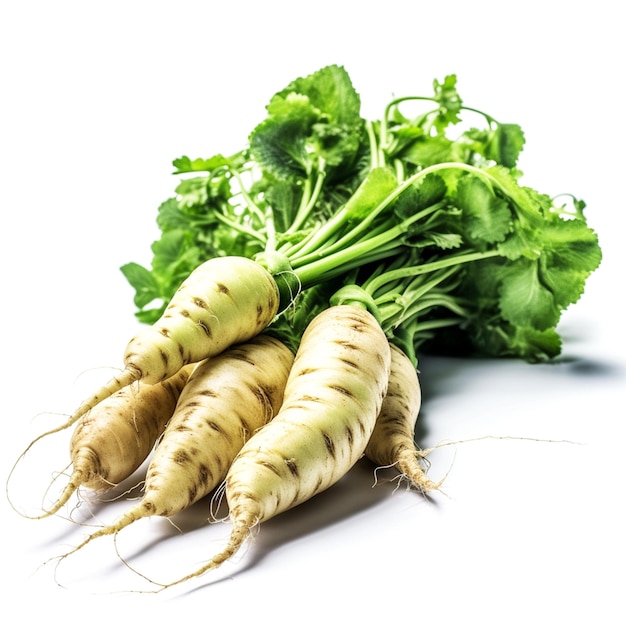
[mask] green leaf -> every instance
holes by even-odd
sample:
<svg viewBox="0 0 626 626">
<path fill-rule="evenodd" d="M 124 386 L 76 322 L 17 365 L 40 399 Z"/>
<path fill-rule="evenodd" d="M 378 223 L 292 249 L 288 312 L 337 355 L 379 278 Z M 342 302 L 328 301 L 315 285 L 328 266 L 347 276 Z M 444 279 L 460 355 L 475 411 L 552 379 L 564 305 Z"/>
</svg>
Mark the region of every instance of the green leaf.
<svg viewBox="0 0 626 626">
<path fill-rule="evenodd" d="M 521 256 L 532 260 L 538 258 L 541 253 L 540 232 L 530 229 L 524 229 L 518 222 L 514 222 L 514 226 L 512 231 L 504 241 L 498 245 L 498 250 L 500 254 L 512 261 L 517 261 Z"/>
<path fill-rule="evenodd" d="M 562 343 L 559 334 L 552 328 L 542 331 L 532 328 L 515 326 L 505 323 L 500 320 L 493 320 L 483 323 L 483 320 L 474 320 L 475 324 L 464 339 L 472 345 L 474 353 L 479 355 L 498 358 L 522 358 L 529 362 L 540 362 L 557 357 L 561 353 Z"/>
<path fill-rule="evenodd" d="M 515 327 L 512 334 L 509 339 L 509 349 L 508 351 L 510 355 L 522 358 L 530 362 L 539 362 L 554 358 L 559 355 L 562 349 L 562 342 L 560 337 L 556 330 L 552 328 L 541 331 L 534 328 L 522 327 Z"/>
<path fill-rule="evenodd" d="M 502 284 L 500 294 L 500 308 L 503 318 L 518 326 L 531 327 L 540 330 L 546 330 L 557 326 L 561 313 L 561 309 L 552 292 L 542 281 L 538 261 L 530 261 L 525 259 L 512 265 L 502 267 L 500 275 Z"/>
<path fill-rule="evenodd" d="M 266 119 L 255 128 L 249 138 L 251 153 L 261 166 L 279 178 L 292 179 L 306 177 L 313 166 L 307 147 L 313 124 L 317 118 L 315 110 L 311 108 L 307 98 L 295 97 L 289 100 L 290 108 Z"/>
<path fill-rule="evenodd" d="M 211 172 L 215 170 L 229 165 L 229 160 L 220 154 L 218 154 L 208 159 L 198 158 L 192 160 L 187 156 L 183 156 L 174 160 L 172 164 L 175 168 L 175 174 L 205 171 L 203 172 Z"/>
<path fill-rule="evenodd" d="M 348 165 L 352 164 L 359 150 L 361 143 L 361 138 L 360 127 L 355 130 L 353 127 L 317 123 L 313 125 L 310 145 L 314 146 L 314 152 L 323 158 L 326 163 L 331 166 L 339 167 L 347 163 Z"/>
<path fill-rule="evenodd" d="M 451 140 L 439 135 L 431 137 L 422 135 L 408 146 L 398 155 L 401 159 L 424 168 L 436 164 L 453 160 L 452 153 L 453 144 Z"/>
<path fill-rule="evenodd" d="M 152 266 L 153 270 L 159 275 L 164 275 L 169 276 L 172 272 L 172 268 L 175 268 L 187 254 L 187 249 L 191 247 L 195 256 L 199 256 L 199 251 L 193 242 L 193 238 L 191 233 L 181 229 L 166 232 L 162 234 L 161 238 L 152 244 L 153 259 Z"/>
<path fill-rule="evenodd" d="M 182 211 L 176 198 L 169 198 L 160 205 L 158 209 L 157 220 L 157 224 L 162 231 L 168 231 L 188 227 L 189 223 L 189 216 Z"/>
<path fill-rule="evenodd" d="M 461 178 L 458 183 L 456 193 L 456 205 L 462 209 L 463 213 L 462 219 L 464 231 L 464 237 L 467 241 L 477 244 L 503 242 L 512 225 L 511 212 L 506 200 L 496 196 L 490 188 L 478 177 L 472 175 L 468 175 Z"/>
<path fill-rule="evenodd" d="M 424 245 L 434 245 L 443 250 L 449 250 L 459 248 L 463 242 L 462 238 L 459 234 L 453 233 L 440 233 L 428 231 L 422 234 Z"/>
<path fill-rule="evenodd" d="M 491 135 L 484 156 L 507 168 L 512 168 L 516 166 L 520 154 L 525 144 L 525 136 L 520 126 L 516 124 L 499 124 Z"/>
<path fill-rule="evenodd" d="M 180 182 L 175 191 L 179 195 L 178 200 L 181 207 L 186 208 L 198 205 L 205 205 L 209 198 L 209 190 L 208 188 L 209 178 L 205 176 L 186 179 Z"/>
<path fill-rule="evenodd" d="M 586 280 L 590 274 L 599 266 L 602 256 L 596 233 L 582 221 L 577 219 L 565 220 L 558 218 L 546 224 L 542 232 L 544 245 L 544 250 L 539 262 L 539 269 L 542 282 L 552 291 L 555 302 L 563 309 L 576 302 L 583 293 Z"/>
<path fill-rule="evenodd" d="M 251 152 L 260 165 L 280 178 L 291 179 L 307 176 L 316 165 L 316 158 L 322 158 L 330 165 L 339 166 L 346 162 L 353 162 L 359 149 L 364 122 L 360 117 L 360 97 L 354 89 L 347 73 L 341 66 L 330 65 L 306 77 L 295 79 L 284 89 L 274 95 L 267 106 L 268 117 L 255 128 L 249 138 Z"/>
<path fill-rule="evenodd" d="M 424 209 L 433 205 L 443 200 L 448 192 L 448 186 L 443 177 L 435 173 L 431 173 L 421 179 L 418 185 L 413 185 L 417 192 L 416 199 L 416 205 L 418 209 Z"/>
<path fill-rule="evenodd" d="M 278 232 L 283 232 L 289 228 L 297 212 L 302 196 L 302 187 L 291 182 L 274 178 L 270 179 L 266 177 L 261 188 L 267 205 L 271 207 L 275 227 Z"/>
<path fill-rule="evenodd" d="M 134 303 L 138 308 L 142 308 L 156 299 L 160 297 L 159 287 L 158 283 L 153 275 L 149 270 L 134 262 L 130 262 L 119 268 L 129 283 L 135 290 Z"/>
<path fill-rule="evenodd" d="M 402 221 L 412 216 L 421 210 L 426 209 L 436 204 L 444 199 L 447 193 L 448 188 L 443 178 L 437 174 L 431 173 L 419 180 L 419 182 L 411 186 L 402 193 L 396 200 L 392 206 L 394 212 L 398 217 Z M 448 217 L 445 211 L 441 210 L 436 213 L 437 220 Z M 418 231 L 423 230 L 423 226 L 421 222 L 415 224 Z M 458 222 L 455 216 L 454 221 Z"/>
<path fill-rule="evenodd" d="M 439 110 L 435 126 L 441 135 L 449 125 L 460 122 L 459 114 L 463 106 L 462 100 L 456 88 L 457 78 L 455 74 L 446 76 L 442 82 L 435 79 L 433 83 L 435 93 L 433 98 L 439 103 Z"/>
<path fill-rule="evenodd" d="M 366 177 L 347 202 L 344 208 L 349 220 L 360 220 L 364 218 L 393 192 L 398 186 L 397 179 L 393 171 L 386 167 L 376 167 L 369 171 Z"/>
<path fill-rule="evenodd" d="M 283 102 L 294 94 L 304 95 L 310 104 L 320 112 L 320 116 L 336 124 L 349 126 L 360 125 L 360 110 L 361 104 L 360 97 L 354 88 L 349 75 L 343 66 L 335 65 L 329 65 L 305 77 L 299 77 L 290 83 L 272 98 L 267 108 L 270 115 L 283 115 Z"/>
<path fill-rule="evenodd" d="M 503 193 L 514 203 L 519 219 L 523 221 L 526 225 L 533 226 L 543 225 L 543 210 L 545 203 L 545 197 L 533 190 L 520 186 L 513 171 L 502 166 L 497 165 L 485 169 L 499 189 Z"/>
</svg>

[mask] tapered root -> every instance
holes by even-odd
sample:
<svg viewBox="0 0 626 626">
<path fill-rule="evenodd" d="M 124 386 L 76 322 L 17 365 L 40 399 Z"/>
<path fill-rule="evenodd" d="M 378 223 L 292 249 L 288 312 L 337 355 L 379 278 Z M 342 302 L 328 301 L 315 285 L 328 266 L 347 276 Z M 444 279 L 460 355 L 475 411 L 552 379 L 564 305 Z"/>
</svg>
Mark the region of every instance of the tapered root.
<svg viewBox="0 0 626 626">
<path fill-rule="evenodd" d="M 85 472 L 81 469 L 77 469 L 75 468 L 70 476 L 70 479 L 57 499 L 49 508 L 45 508 L 41 514 L 37 515 L 27 515 L 23 513 L 21 514 L 25 517 L 35 520 L 43 519 L 51 516 L 57 513 L 79 489 L 83 483 Z"/>
<path fill-rule="evenodd" d="M 135 368 L 127 368 L 121 372 L 121 374 L 112 378 L 109 382 L 104 385 L 95 393 L 81 404 L 65 423 L 53 430 L 49 431 L 40 437 L 68 428 L 89 411 L 103 401 L 122 389 L 132 384 L 141 378 L 141 372 Z"/>
<path fill-rule="evenodd" d="M 20 456 L 20 459 L 25 456 L 28 452 L 37 442 L 46 437 L 64 430 L 72 426 L 85 414 L 110 396 L 140 379 L 140 371 L 136 369 L 133 368 L 124 370 L 119 376 L 114 377 L 94 394 L 82 403 L 70 417 L 64 423 L 37 436 L 27 447 Z"/>
<path fill-rule="evenodd" d="M 256 513 L 249 512 L 235 519 L 229 540 L 226 546 L 222 551 L 215 555 L 201 567 L 177 580 L 167 583 L 153 583 L 161 587 L 159 592 L 198 577 L 213 569 L 217 568 L 230 559 L 236 554 L 248 538 L 258 523 L 258 517 Z"/>
<path fill-rule="evenodd" d="M 69 551 L 57 558 L 62 560 L 82 549 L 93 540 L 97 538 L 116 534 L 134 522 L 138 520 L 152 515 L 152 506 L 148 503 L 141 502 L 141 503 L 129 510 L 115 522 L 109 525 L 105 526 L 94 532 L 87 537 L 79 544 Z"/>
<path fill-rule="evenodd" d="M 62 424 L 39 435 L 31 441 L 15 461 L 9 473 L 6 484 L 7 498 L 13 509 L 24 517 L 32 519 L 40 519 L 48 517 L 57 512 L 81 486 L 80 481 L 87 474 L 80 468 L 75 467 L 68 484 L 58 500 L 50 509 L 46 509 L 43 514 L 36 516 L 30 516 L 18 510 L 11 500 L 8 491 L 10 481 L 17 467 L 30 451 L 39 441 L 48 436 L 62 431 L 70 427 L 74 424 L 89 411 L 95 407 L 101 402 L 127 386 L 140 379 L 140 373 L 138 369 L 130 368 L 123 371 L 120 375 L 113 378 L 79 406 L 77 410 Z"/>
<path fill-rule="evenodd" d="M 397 462 L 397 469 L 410 483 L 424 494 L 433 491 L 439 491 L 444 479 L 436 482 L 432 481 L 427 475 L 420 461 L 426 457 L 427 452 L 421 452 L 416 449 L 407 449 L 405 448 L 398 453 Z"/>
</svg>

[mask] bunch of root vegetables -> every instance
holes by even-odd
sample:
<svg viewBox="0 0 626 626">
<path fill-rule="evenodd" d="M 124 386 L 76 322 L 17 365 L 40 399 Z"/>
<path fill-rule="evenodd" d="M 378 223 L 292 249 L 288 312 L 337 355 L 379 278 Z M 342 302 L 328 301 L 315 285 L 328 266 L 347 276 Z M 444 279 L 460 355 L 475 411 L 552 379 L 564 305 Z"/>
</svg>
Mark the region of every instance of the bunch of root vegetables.
<svg viewBox="0 0 626 626">
<path fill-rule="evenodd" d="M 71 427 L 71 474 L 60 494 L 36 518 L 57 514 L 79 490 L 93 490 L 95 497 L 126 479 L 148 459 L 143 494 L 118 520 L 93 532 L 66 557 L 99 536 L 113 535 L 142 517 L 175 515 L 217 490 L 224 494 L 233 531 L 225 548 L 183 578 L 156 585 L 160 590 L 200 575 L 233 556 L 257 525 L 309 499 L 336 483 L 364 455 L 378 466 L 393 466 L 422 493 L 439 488 L 428 476 L 413 434 L 421 400 L 417 370 L 419 353 L 516 358 L 532 362 L 555 358 L 562 349 L 556 329 L 561 313 L 582 295 L 585 281 L 602 260 L 596 235 L 586 222 L 583 202 L 569 195 L 554 198 L 521 185 L 517 163 L 525 138 L 518 124 L 502 123 L 480 110 L 465 106 L 457 91 L 455 75 L 433 83 L 433 95 L 395 98 L 376 122 L 361 118 L 360 97 L 344 67 L 332 65 L 293 81 L 269 100 L 266 117 L 250 132 L 247 145 L 234 155 L 175 159 L 176 194 L 160 205 L 157 220 L 162 237 L 154 243 L 151 268 L 128 262 L 121 270 L 135 290 L 136 315 L 145 326 L 126 346 L 122 372 L 84 401 L 65 423 L 38 436 L 23 454 L 42 438 Z M 475 123 L 458 130 L 466 115 Z"/>
</svg>

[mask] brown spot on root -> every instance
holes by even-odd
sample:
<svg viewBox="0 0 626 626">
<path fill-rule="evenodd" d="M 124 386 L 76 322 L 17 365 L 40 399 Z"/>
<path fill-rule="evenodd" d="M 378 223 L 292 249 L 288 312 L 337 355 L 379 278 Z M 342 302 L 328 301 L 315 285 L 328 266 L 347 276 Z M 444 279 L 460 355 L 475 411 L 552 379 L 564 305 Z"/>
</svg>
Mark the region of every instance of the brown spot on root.
<svg viewBox="0 0 626 626">
<path fill-rule="evenodd" d="M 212 474 L 209 468 L 204 464 L 200 464 L 198 471 L 198 479 L 202 485 L 206 485 L 212 477 Z"/>
<path fill-rule="evenodd" d="M 236 350 L 231 350 L 229 356 L 234 359 L 244 362 L 252 366 L 257 364 L 245 354 L 243 352 Z"/>
<path fill-rule="evenodd" d="M 365 426 L 361 420 L 359 420 L 357 421 L 361 434 L 362 437 L 366 436 L 366 430 Z"/>
<path fill-rule="evenodd" d="M 207 336 L 209 338 L 213 337 L 212 336 L 212 332 L 210 328 L 204 321 L 201 320 L 197 322 L 198 325 Z"/>
<path fill-rule="evenodd" d="M 350 390 L 338 385 L 329 385 L 329 389 L 330 388 L 349 398 L 354 398 L 354 395 Z"/>
<path fill-rule="evenodd" d="M 301 403 L 302 402 L 316 402 L 320 401 L 320 400 L 319 396 L 316 396 L 308 394 L 303 394 L 300 398 Z"/>
<path fill-rule="evenodd" d="M 333 340 L 334 343 L 343 347 L 351 350 L 360 351 L 360 347 L 356 345 L 349 341 L 344 340 L 340 339 Z M 380 361 L 380 357 L 379 355 L 379 359 Z"/>
<path fill-rule="evenodd" d="M 297 478 L 299 477 L 299 472 L 297 462 L 292 458 L 287 458 L 284 460 L 285 464 L 289 470 L 292 475 Z"/>
<path fill-rule="evenodd" d="M 226 295 L 230 295 L 230 291 L 228 287 L 222 283 L 217 281 L 216 285 L 218 292 Z"/>
<path fill-rule="evenodd" d="M 207 419 L 206 422 L 207 426 L 213 430 L 218 433 L 225 439 L 232 442 L 232 436 L 221 427 L 218 423 L 211 419 Z"/>
<path fill-rule="evenodd" d="M 318 368 L 314 368 L 308 367 L 310 368 L 304 368 L 298 371 L 299 375 L 306 375 L 314 373 L 318 371 L 320 369 Z"/>
<path fill-rule="evenodd" d="M 351 360 L 344 358 L 340 358 L 340 361 L 347 365 L 349 367 L 355 369 L 359 369 L 359 368 L 358 364 Z"/>
<path fill-rule="evenodd" d="M 354 434 L 350 426 L 346 426 L 346 438 L 349 444 L 349 447 L 352 448 L 354 440 Z"/>
<path fill-rule="evenodd" d="M 203 396 L 210 397 L 218 397 L 219 395 L 217 392 L 211 389 L 204 389 L 198 392 L 198 393 Z"/>
<path fill-rule="evenodd" d="M 206 422 L 208 426 L 218 433 L 223 434 L 224 432 L 220 425 L 214 421 L 212 420 L 207 420 Z"/>
<path fill-rule="evenodd" d="M 206 310 L 208 310 L 208 304 L 202 299 L 197 297 L 192 300 L 193 304 L 199 308 Z"/>
<path fill-rule="evenodd" d="M 315 493 L 319 492 L 323 484 L 323 479 L 321 475 L 318 477 L 314 491 Z"/>
<path fill-rule="evenodd" d="M 268 461 L 264 460 L 263 460 L 259 463 L 264 467 L 265 467 L 271 471 L 278 476 L 281 477 L 282 475 L 278 468 L 272 463 Z"/>
<path fill-rule="evenodd" d="M 240 416 L 239 418 L 241 423 L 242 430 L 244 435 L 244 441 L 248 439 L 253 433 L 254 430 L 244 417 Z"/>
<path fill-rule="evenodd" d="M 336 455 L 336 452 L 334 442 L 332 438 L 326 433 L 322 433 L 322 434 L 326 448 L 331 457 L 334 459 Z"/>
<path fill-rule="evenodd" d="M 187 452 L 183 450 L 178 450 L 175 455 L 174 455 L 172 460 L 176 463 L 180 465 L 184 465 L 188 464 L 191 460 Z"/>
</svg>

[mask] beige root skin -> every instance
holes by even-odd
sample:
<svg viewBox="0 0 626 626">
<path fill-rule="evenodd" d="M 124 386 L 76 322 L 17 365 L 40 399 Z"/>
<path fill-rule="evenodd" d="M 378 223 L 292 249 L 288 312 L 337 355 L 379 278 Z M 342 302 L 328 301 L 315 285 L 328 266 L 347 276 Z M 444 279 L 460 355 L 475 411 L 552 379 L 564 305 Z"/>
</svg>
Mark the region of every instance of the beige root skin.
<svg viewBox="0 0 626 626">
<path fill-rule="evenodd" d="M 247 440 L 275 416 L 281 405 L 286 381 L 293 361 L 293 355 L 288 347 L 270 336 L 261 334 L 247 343 L 232 347 L 219 355 L 198 365 L 190 377 L 180 395 L 176 409 L 154 453 L 147 470 L 143 499 L 112 524 L 93 533 L 74 549 L 58 558 L 63 559 L 81 549 L 96 538 L 116 534 L 136 520 L 153 516 L 170 517 L 184 510 L 208 494 L 223 481 L 234 458 Z"/>
<path fill-rule="evenodd" d="M 178 398 L 194 367 L 190 365 L 185 367 L 174 376 L 159 384 L 147 386 L 137 381 L 105 399 L 79 420 L 70 442 L 71 473 L 67 483 L 56 500 L 39 515 L 22 515 L 31 519 L 42 519 L 57 513 L 81 487 L 98 492 L 106 491 L 129 477 L 146 459 L 174 412 Z"/>
<path fill-rule="evenodd" d="M 143 329 L 128 342 L 124 354 L 125 369 L 86 399 L 63 424 L 40 435 L 30 444 L 23 454 L 42 438 L 70 427 L 84 415 L 110 396 L 139 380 L 149 384 L 159 383 L 176 374 L 183 367 L 219 354 L 231 345 L 251 339 L 268 326 L 278 311 L 280 295 L 275 281 L 268 271 L 252 260 L 242 257 L 217 257 L 205 262 L 190 274 L 172 298 L 162 316 L 153 326 Z"/>
<path fill-rule="evenodd" d="M 347 305 L 340 305 L 329 308 L 316 317 L 305 331 L 285 388 L 284 400 L 278 415 L 247 442 L 233 462 L 226 478 L 225 489 L 233 529 L 227 546 L 197 570 L 175 581 L 160 585 L 162 590 L 190 580 L 218 567 L 235 555 L 257 525 L 313 497 L 339 480 L 362 455 L 373 429 L 387 389 L 391 357 L 388 341 L 375 319 L 365 310 Z"/>
<path fill-rule="evenodd" d="M 391 367 L 388 390 L 379 413 L 374 431 L 364 453 L 371 461 L 380 466 L 394 466 L 415 487 L 423 493 L 439 490 L 443 481 L 434 482 L 427 475 L 422 463 L 427 453 L 417 449 L 414 439 L 414 432 L 421 405 L 421 390 L 416 369 L 403 352 L 395 346 L 391 344 Z"/>
</svg>

